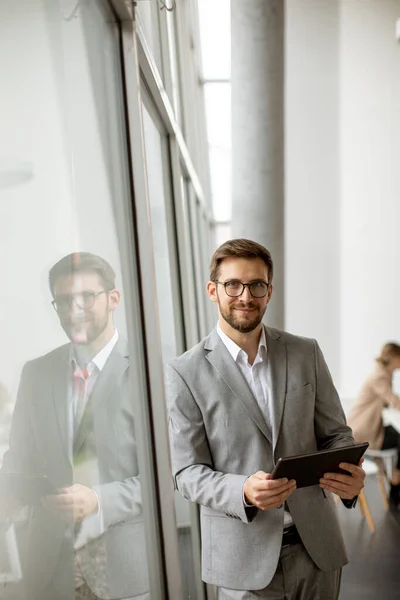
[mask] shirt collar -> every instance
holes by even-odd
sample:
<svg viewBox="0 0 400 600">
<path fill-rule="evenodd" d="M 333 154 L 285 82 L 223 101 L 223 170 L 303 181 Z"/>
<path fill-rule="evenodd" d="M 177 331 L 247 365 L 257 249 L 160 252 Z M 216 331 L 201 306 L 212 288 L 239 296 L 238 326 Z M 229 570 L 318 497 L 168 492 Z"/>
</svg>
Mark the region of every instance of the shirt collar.
<svg viewBox="0 0 400 600">
<path fill-rule="evenodd" d="M 247 357 L 247 353 L 242 349 L 230 338 L 223 332 L 218 322 L 216 330 L 219 336 L 233 358 L 236 363 L 238 357 L 241 352 Z M 263 347 L 266 354 L 267 350 L 265 328 L 263 326 L 259 342 L 258 351 L 257 356 L 261 356 L 261 349 Z"/>
<path fill-rule="evenodd" d="M 108 359 L 118 340 L 119 336 L 117 329 L 115 329 L 113 336 L 111 339 L 97 354 L 88 364 L 87 369 L 90 377 L 93 372 L 95 366 L 101 373 Z M 71 344 L 71 357 L 70 359 L 75 371 L 75 369 L 78 367 L 73 347 Z"/>
</svg>

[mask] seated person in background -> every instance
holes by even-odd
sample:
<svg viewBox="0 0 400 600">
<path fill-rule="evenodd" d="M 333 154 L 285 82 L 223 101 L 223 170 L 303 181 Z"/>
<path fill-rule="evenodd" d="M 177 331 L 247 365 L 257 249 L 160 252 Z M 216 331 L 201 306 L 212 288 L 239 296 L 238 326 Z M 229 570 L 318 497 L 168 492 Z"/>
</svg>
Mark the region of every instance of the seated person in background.
<svg viewBox="0 0 400 600">
<path fill-rule="evenodd" d="M 354 437 L 357 442 L 368 441 L 371 449 L 381 449 L 398 448 L 398 458 L 396 468 L 393 474 L 390 495 L 391 504 L 396 507 L 400 507 L 400 433 L 391 425 L 384 427 L 382 417 L 382 410 L 387 406 L 400 410 L 400 397 L 392 392 L 392 378 L 394 370 L 400 369 L 400 346 L 394 343 L 388 343 L 383 346 L 380 356 L 376 360 L 376 364 L 372 372 L 363 385 L 355 402 L 348 416 L 348 425 L 352 428 Z"/>
</svg>

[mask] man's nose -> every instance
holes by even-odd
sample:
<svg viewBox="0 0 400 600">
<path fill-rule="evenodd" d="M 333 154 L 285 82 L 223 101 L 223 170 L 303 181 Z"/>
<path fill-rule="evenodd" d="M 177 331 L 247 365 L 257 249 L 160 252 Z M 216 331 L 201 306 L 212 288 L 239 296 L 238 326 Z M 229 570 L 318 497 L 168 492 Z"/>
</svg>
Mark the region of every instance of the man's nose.
<svg viewBox="0 0 400 600">
<path fill-rule="evenodd" d="M 245 286 L 241 295 L 240 298 L 246 302 L 247 302 L 252 300 L 252 296 L 250 292 L 250 290 L 248 286 Z"/>
</svg>

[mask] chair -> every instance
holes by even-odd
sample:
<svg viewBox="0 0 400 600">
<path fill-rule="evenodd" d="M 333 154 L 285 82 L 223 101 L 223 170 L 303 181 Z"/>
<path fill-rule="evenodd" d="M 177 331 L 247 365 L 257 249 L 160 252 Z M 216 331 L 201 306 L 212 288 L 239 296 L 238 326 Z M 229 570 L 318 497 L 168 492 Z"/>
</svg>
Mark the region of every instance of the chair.
<svg viewBox="0 0 400 600">
<path fill-rule="evenodd" d="M 376 475 L 384 504 L 386 510 L 389 510 L 389 505 L 387 497 L 387 493 L 384 482 L 384 476 L 388 481 L 388 476 L 382 460 L 391 461 L 391 465 L 393 465 L 393 450 L 388 450 L 384 451 L 371 451 L 374 455 L 367 456 L 367 452 L 365 455 L 366 459 L 362 466 L 367 476 L 370 475 Z M 361 514 L 365 517 L 369 528 L 372 534 L 375 530 L 375 526 L 364 489 L 359 493 L 359 500 L 358 504 L 360 509 Z M 336 504 L 339 500 L 339 496 L 335 496 Z M 397 461 L 397 451 L 394 449 L 395 457 Z M 379 454 L 374 453 L 385 453 L 383 457 Z"/>
<path fill-rule="evenodd" d="M 361 514 L 365 517 L 369 528 L 372 533 L 376 530 L 367 499 L 364 489 L 359 493 L 359 506 Z M 367 476 L 370 475 L 377 475 L 378 483 L 382 494 L 382 489 L 381 484 L 383 484 L 381 475 L 380 475 L 378 466 L 375 462 L 370 460 L 365 460 L 362 466 Z M 383 493 L 384 503 L 387 510 L 388 507 L 386 493 L 384 487 L 383 488 L 384 492 Z"/>
<path fill-rule="evenodd" d="M 389 485 L 393 475 L 394 467 L 397 461 L 397 449 L 393 448 L 392 449 L 380 450 L 376 450 L 368 449 L 365 453 L 365 458 L 369 458 L 373 460 L 377 465 L 380 473 L 386 480 Z"/>
</svg>

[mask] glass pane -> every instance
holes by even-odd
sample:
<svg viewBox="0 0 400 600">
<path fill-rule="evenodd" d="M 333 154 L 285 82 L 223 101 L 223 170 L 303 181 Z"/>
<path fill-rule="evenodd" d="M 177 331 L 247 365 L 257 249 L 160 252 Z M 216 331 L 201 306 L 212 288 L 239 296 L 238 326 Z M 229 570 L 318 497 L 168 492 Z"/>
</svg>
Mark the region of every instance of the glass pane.
<svg viewBox="0 0 400 600">
<path fill-rule="evenodd" d="M 159 16 L 160 6 L 158 0 L 138 0 L 136 7 L 137 12 L 145 39 L 150 51 L 159 71 L 160 76 L 163 80 L 163 72 L 161 56 L 161 45 Z"/>
<path fill-rule="evenodd" d="M 167 29 L 169 53 L 169 60 L 171 73 L 172 95 L 172 102 L 174 109 L 176 118 L 179 123 L 181 123 L 182 119 L 179 94 L 180 87 L 177 51 L 177 41 L 176 37 L 177 33 L 176 22 L 175 23 L 176 12 L 171 12 L 167 11 L 166 16 Z"/>
<path fill-rule="evenodd" d="M 211 182 L 213 206 L 213 214 L 216 221 L 225 221 L 230 219 L 232 211 L 231 196 L 231 155 L 229 151 L 222 148 L 210 147 L 209 152 Z"/>
<path fill-rule="evenodd" d="M 182 327 L 182 317 L 180 313 L 180 300 L 177 294 L 177 280 L 173 281 L 173 266 L 170 253 L 171 246 L 175 243 L 171 236 L 169 221 L 172 215 L 167 213 L 173 209 L 170 200 L 170 183 L 166 176 L 170 171 L 167 138 L 165 134 L 161 133 L 148 110 L 143 104 L 143 121 L 146 155 L 146 160 L 150 209 L 156 265 L 156 278 L 163 357 L 164 362 L 167 363 L 183 350 Z M 195 568 L 200 572 L 200 565 L 194 566 L 192 548 L 192 521 L 190 504 L 176 491 L 175 499 L 179 544 L 181 552 L 180 558 L 182 567 L 184 598 L 188 600 L 197 600 L 196 587 Z"/>
<path fill-rule="evenodd" d="M 176 356 L 178 352 L 171 274 L 168 239 L 166 204 L 166 183 L 164 179 L 164 168 L 163 161 L 164 155 L 168 160 L 165 135 L 164 139 L 143 104 L 142 110 L 145 141 L 147 174 L 154 248 L 156 268 L 156 275 L 160 317 L 163 359 L 167 362 Z"/>
<path fill-rule="evenodd" d="M 135 420 L 140 389 L 138 335 L 127 331 L 125 305 L 136 308 L 133 292 L 124 300 L 124 291 L 134 289 L 121 256 L 126 256 L 125 241 L 116 225 L 116 212 L 130 200 L 127 168 L 118 31 L 106 6 L 95 0 L 80 3 L 54 0 L 32 0 L 26 3 L 0 3 L 0 68 L 3 84 L 0 99 L 2 114 L 8 117 L 0 121 L 0 241 L 4 282 L 0 297 L 0 320 L 2 335 L 0 398 L 2 468 L 0 474 L 0 581 L 7 584 L 7 597 L 46 600 L 98 597 L 105 598 L 149 597 L 145 532 L 139 474 Z"/>
<path fill-rule="evenodd" d="M 199 322 L 200 339 L 209 333 L 207 326 L 207 304 L 209 300 L 205 287 L 205 282 L 208 281 L 208 273 L 205 279 L 202 257 L 204 252 L 202 245 L 201 222 L 202 218 L 200 205 L 198 200 L 192 187 L 190 185 L 189 190 L 189 211 L 191 231 L 191 237 L 193 248 L 196 295 L 197 311 Z"/>
<path fill-rule="evenodd" d="M 230 0 L 198 0 L 200 34 L 203 70 L 203 75 L 205 79 L 229 79 L 231 71 L 231 37 Z"/>
<path fill-rule="evenodd" d="M 231 83 L 209 83 L 204 85 L 204 93 L 207 127 L 207 133 L 209 144 L 212 146 L 222 147 L 227 149 L 231 148 Z"/>
</svg>

